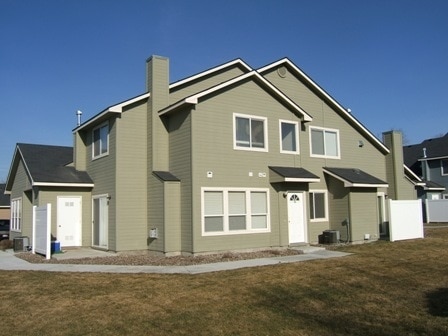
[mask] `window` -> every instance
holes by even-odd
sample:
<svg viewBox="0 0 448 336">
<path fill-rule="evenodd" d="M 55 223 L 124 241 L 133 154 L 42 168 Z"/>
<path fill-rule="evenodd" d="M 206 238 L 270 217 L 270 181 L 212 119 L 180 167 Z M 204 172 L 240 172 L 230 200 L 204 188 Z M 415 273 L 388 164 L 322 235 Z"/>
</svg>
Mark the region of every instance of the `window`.
<svg viewBox="0 0 448 336">
<path fill-rule="evenodd" d="M 317 157 L 334 158 L 340 158 L 339 143 L 339 131 L 335 130 L 318 128 L 310 128 L 311 156 Z"/>
<path fill-rule="evenodd" d="M 327 195 L 326 191 L 310 191 L 309 194 L 309 199 L 310 217 L 311 221 L 326 221 L 327 219 Z"/>
<path fill-rule="evenodd" d="M 265 189 L 214 189 L 203 189 L 202 195 L 203 203 L 203 235 L 211 235 L 234 234 L 248 233 L 269 232 L 270 228 L 269 223 L 269 216 L 268 191 Z"/>
<path fill-rule="evenodd" d="M 280 120 L 280 141 L 281 147 L 280 151 L 284 153 L 299 154 L 298 143 L 298 123 L 296 122 Z"/>
<path fill-rule="evenodd" d="M 109 132 L 109 127 L 108 123 L 105 123 L 98 127 L 93 130 L 93 158 L 96 158 L 104 156 L 108 154 L 109 146 L 108 142 Z"/>
<path fill-rule="evenodd" d="M 448 159 L 442 159 L 441 162 L 441 174 L 444 175 L 448 175 Z"/>
<path fill-rule="evenodd" d="M 234 149 L 250 150 L 263 151 L 267 151 L 267 119 L 262 117 L 257 117 L 244 115 L 234 114 Z"/>
<path fill-rule="evenodd" d="M 11 231 L 16 231 L 20 232 L 21 230 L 22 207 L 22 199 L 20 198 L 16 198 L 18 199 L 13 199 L 11 202 Z"/>
</svg>

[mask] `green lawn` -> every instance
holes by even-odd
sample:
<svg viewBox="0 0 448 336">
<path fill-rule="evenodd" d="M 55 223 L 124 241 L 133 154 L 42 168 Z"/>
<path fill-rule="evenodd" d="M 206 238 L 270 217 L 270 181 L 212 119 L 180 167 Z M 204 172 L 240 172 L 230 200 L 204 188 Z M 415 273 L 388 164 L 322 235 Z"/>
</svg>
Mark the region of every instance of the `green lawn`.
<svg viewBox="0 0 448 336">
<path fill-rule="evenodd" d="M 5 335 L 448 335 L 448 228 L 426 229 L 426 239 L 397 242 L 381 242 L 340 248 L 355 254 L 347 257 L 198 275 L 143 275 L 63 273 L 0 271 L 1 295 L 1 324 Z"/>
</svg>

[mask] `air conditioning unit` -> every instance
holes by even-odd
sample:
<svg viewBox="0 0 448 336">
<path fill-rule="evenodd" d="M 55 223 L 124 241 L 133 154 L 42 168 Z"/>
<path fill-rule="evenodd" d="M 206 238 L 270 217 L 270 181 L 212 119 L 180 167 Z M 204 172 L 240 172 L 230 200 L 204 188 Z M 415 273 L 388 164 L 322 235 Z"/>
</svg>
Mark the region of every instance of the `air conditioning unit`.
<svg viewBox="0 0 448 336">
<path fill-rule="evenodd" d="M 340 238 L 340 232 L 336 230 L 327 230 L 323 231 L 323 237 L 324 243 L 329 244 L 335 244 L 339 242 Z"/>
<path fill-rule="evenodd" d="M 27 237 L 17 237 L 13 239 L 13 244 L 14 252 L 25 252 L 28 250 L 29 242 L 29 238 Z"/>
</svg>

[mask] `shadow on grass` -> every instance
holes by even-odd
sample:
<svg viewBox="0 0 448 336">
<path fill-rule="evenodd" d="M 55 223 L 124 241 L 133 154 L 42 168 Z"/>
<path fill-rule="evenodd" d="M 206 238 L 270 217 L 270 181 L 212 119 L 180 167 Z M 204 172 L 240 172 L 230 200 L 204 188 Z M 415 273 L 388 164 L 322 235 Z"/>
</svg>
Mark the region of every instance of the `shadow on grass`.
<svg viewBox="0 0 448 336">
<path fill-rule="evenodd" d="M 444 317 L 448 317 L 448 288 L 440 288 L 426 294 L 428 309 L 429 313 L 434 316 Z"/>
</svg>

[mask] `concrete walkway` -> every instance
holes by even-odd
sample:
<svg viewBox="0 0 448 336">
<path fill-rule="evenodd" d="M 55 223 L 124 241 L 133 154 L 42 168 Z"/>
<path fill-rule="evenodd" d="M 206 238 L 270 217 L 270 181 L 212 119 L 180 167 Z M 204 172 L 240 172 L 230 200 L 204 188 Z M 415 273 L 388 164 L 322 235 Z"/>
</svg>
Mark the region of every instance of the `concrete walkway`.
<svg viewBox="0 0 448 336">
<path fill-rule="evenodd" d="M 15 256 L 13 250 L 0 251 L 0 270 L 7 270 L 11 271 L 15 270 L 34 271 L 63 272 L 82 272 L 105 273 L 148 273 L 171 274 L 196 274 L 232 270 L 251 267 L 255 267 L 288 263 L 292 263 L 311 260 L 341 257 L 349 255 L 348 253 L 311 248 L 303 254 L 291 256 L 264 258 L 206 264 L 182 266 L 134 266 L 112 265 L 88 265 L 66 264 L 38 264 L 30 263 Z M 70 254 L 70 250 L 66 255 L 62 254 L 56 256 L 56 259 L 66 259 L 84 257 L 100 256 L 111 255 L 106 252 L 98 251 L 91 249 L 82 249 Z"/>
</svg>

